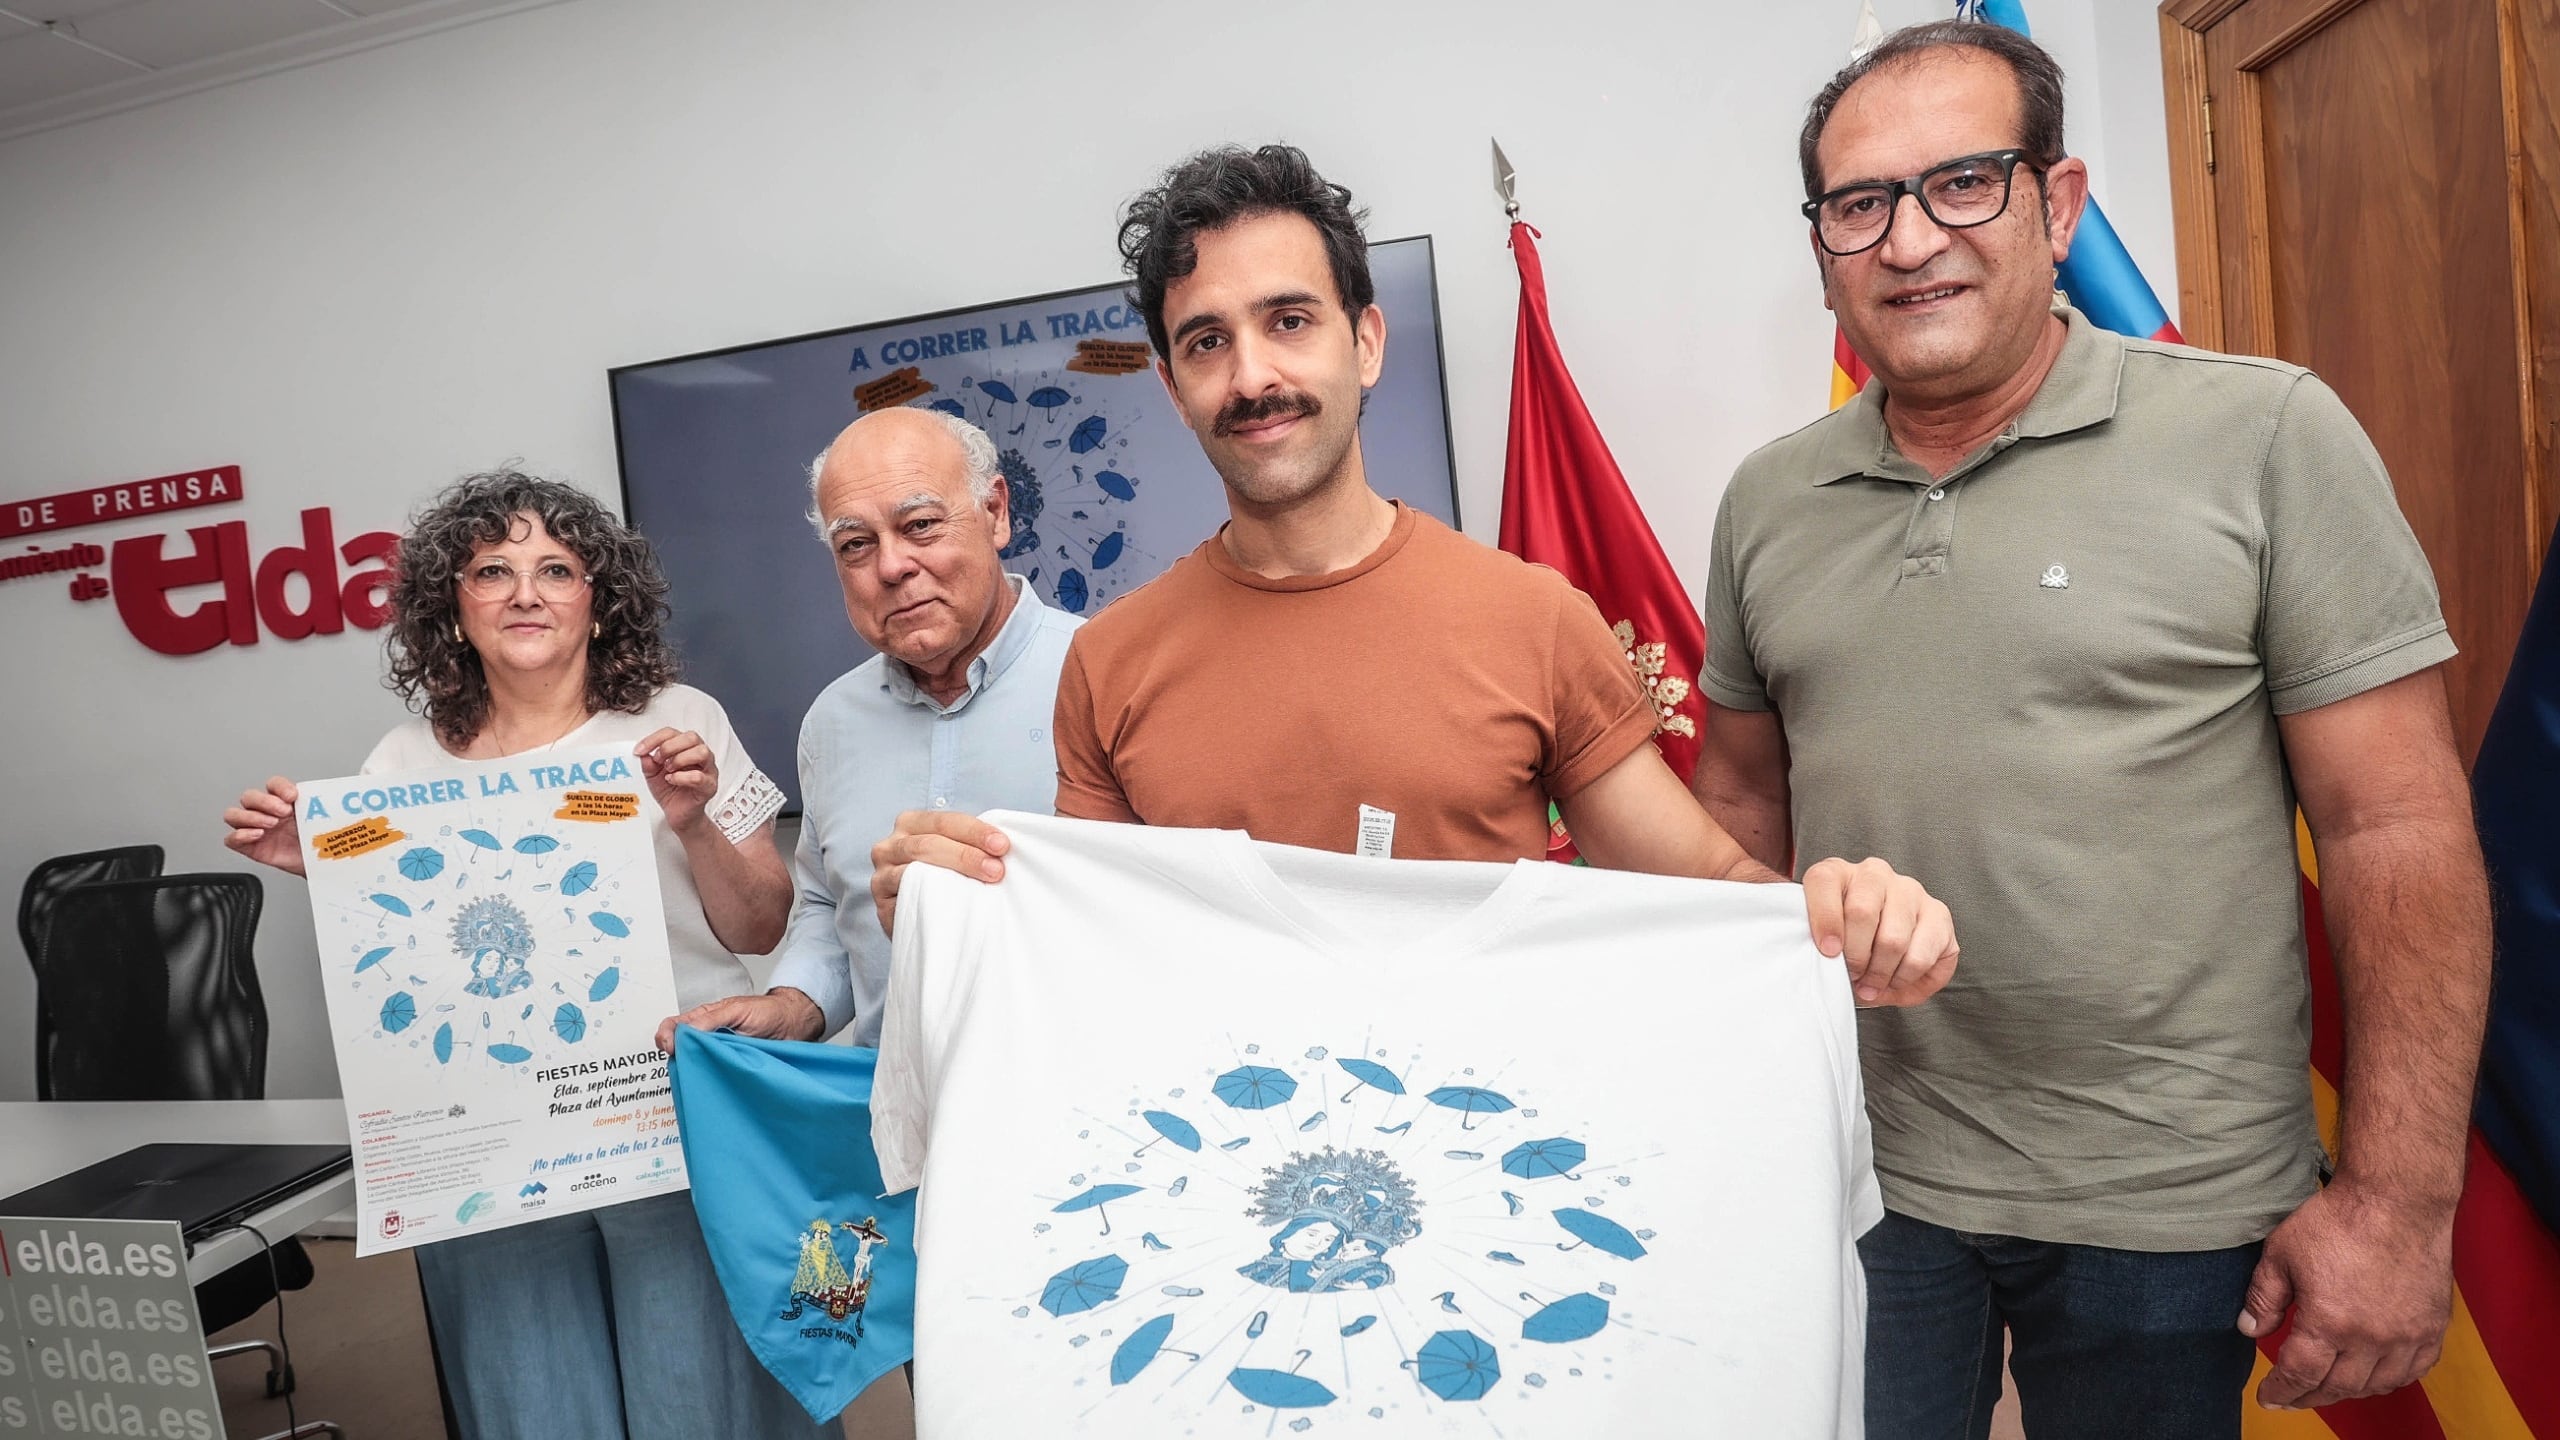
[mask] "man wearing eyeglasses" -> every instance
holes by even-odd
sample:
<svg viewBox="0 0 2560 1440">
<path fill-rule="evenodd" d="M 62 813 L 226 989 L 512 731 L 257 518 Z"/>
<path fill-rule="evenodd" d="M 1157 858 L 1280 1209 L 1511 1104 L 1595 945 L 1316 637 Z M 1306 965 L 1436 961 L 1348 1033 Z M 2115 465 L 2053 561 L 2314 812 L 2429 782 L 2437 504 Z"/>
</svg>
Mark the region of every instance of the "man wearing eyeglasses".
<svg viewBox="0 0 2560 1440">
<path fill-rule="evenodd" d="M 1766 865 L 1800 854 L 1877 854 L 1920 878 L 1966 919 L 1967 964 L 1930 1007 L 1861 1013 L 1865 1077 L 1889 1217 L 1861 1242 L 1869 1280 L 1868 1432 L 1881 1440 L 1986 1434 L 2007 1338 L 2030 1436 L 2236 1436 L 2256 1339 L 2292 1322 L 2258 1402 L 2309 1407 L 2406 1385 L 2433 1364 L 2449 1313 L 2450 1241 L 2489 966 L 2486 889 L 2439 673 L 2451 653 L 2432 578 L 2374 451 L 2333 392 L 2297 367 L 2114 336 L 2053 302 L 2088 186 L 2085 165 L 2064 153 L 2061 74 L 2033 42 L 2000 27 L 1951 21 L 1898 31 L 1815 98 L 1801 140 L 1808 218 L 1827 305 L 1877 378 L 1855 402 L 1746 459 L 1725 495 L 1713 540 L 1704 687 L 1717 706 L 1694 787 L 1711 812 Z M 2297 801 L 2319 850 L 2324 914 L 2342 975 L 2347 1062 L 2336 1173 L 2326 1184 L 2307 1067 L 2309 1015 L 2293 824 Z"/>
</svg>

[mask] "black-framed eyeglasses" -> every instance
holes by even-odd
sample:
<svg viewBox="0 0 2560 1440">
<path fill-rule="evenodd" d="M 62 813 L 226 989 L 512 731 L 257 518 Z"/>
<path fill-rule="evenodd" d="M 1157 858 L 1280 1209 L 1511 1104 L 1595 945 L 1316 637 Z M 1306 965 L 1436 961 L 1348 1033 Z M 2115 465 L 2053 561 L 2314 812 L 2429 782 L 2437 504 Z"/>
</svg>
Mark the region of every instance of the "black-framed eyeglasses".
<svg viewBox="0 0 2560 1440">
<path fill-rule="evenodd" d="M 2014 148 L 1959 157 L 1936 166 L 1920 175 L 1892 182 L 1869 182 L 1840 187 L 1803 204 L 1802 209 L 1823 249 L 1836 257 L 1860 253 L 1884 242 L 1905 194 L 1915 197 L 1928 218 L 1943 229 L 1961 229 L 1982 225 L 2004 214 L 2012 194 L 2014 171 L 2022 164 L 2040 176 L 2045 168 L 2029 161 L 2026 150 Z"/>
</svg>

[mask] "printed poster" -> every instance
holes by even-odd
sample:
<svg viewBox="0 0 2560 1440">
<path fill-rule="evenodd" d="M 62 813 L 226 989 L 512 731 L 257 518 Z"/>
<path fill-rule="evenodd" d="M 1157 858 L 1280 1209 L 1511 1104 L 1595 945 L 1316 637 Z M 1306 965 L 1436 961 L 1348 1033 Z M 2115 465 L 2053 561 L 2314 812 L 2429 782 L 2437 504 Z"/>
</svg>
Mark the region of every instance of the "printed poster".
<svg viewBox="0 0 2560 1440">
<path fill-rule="evenodd" d="M 356 1163 L 361 1256 L 687 1187 L 665 1059 L 653 1043 L 657 1024 L 677 1009 L 652 841 L 661 816 L 634 756 L 618 746 L 301 784 L 301 833 L 330 1020 Z"/>
</svg>

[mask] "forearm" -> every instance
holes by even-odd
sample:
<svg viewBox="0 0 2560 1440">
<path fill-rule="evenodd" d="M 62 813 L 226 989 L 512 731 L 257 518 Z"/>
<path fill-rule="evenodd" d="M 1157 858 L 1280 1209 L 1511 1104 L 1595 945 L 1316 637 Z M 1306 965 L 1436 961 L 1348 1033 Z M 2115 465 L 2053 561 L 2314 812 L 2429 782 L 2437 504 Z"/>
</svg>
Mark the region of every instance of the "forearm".
<svg viewBox="0 0 2560 1440">
<path fill-rule="evenodd" d="M 1765 883 L 1786 878 L 1758 862 L 1691 797 L 1649 743 L 1575 795 L 1558 801 L 1558 808 L 1582 855 L 1594 866 L 1659 875 Z"/>
<path fill-rule="evenodd" d="M 1700 824 L 1675 823 L 1656 830 L 1592 835 L 1566 818 L 1581 853 L 1594 866 L 1658 875 L 1758 883 L 1780 882 L 1787 878 L 1757 861 L 1738 843 L 1700 813 Z"/>
<path fill-rule="evenodd" d="M 730 841 L 706 816 L 678 832 L 706 920 L 723 946 L 739 954 L 761 954 L 772 950 L 782 937 L 790 914 L 792 886 L 763 829 L 748 842 L 764 850 L 764 864 L 746 848 Z"/>
<path fill-rule="evenodd" d="M 2345 1066 L 2341 1098 L 2340 1179 L 2378 1197 L 2449 1213 L 2461 1190 L 2466 1140 L 2486 1011 L 2492 940 L 2485 872 L 2467 806 L 2455 801 L 2444 814 L 2402 818 L 2318 842 L 2323 913 L 2336 957 L 2344 1020 Z"/>
<path fill-rule="evenodd" d="M 851 986 L 851 960 L 833 932 L 835 909 L 831 902 L 813 911 L 805 892 L 783 940 L 774 953 L 774 966 L 768 978 L 768 992 L 786 988 L 798 991 L 817 1005 L 821 1018 L 821 1037 L 834 1034 L 854 1019 L 854 996 Z"/>
<path fill-rule="evenodd" d="M 1773 712 L 1718 710 L 1712 716 L 1689 787 L 1696 801 L 1757 863 L 1783 876 L 1794 873 L 1787 749 L 1782 728 Z"/>
<path fill-rule="evenodd" d="M 1736 783 L 1736 778 L 1702 762 L 1693 778 L 1692 793 L 1702 807 L 1757 864 L 1783 877 L 1792 865 L 1791 825 L 1786 797 Z"/>
</svg>

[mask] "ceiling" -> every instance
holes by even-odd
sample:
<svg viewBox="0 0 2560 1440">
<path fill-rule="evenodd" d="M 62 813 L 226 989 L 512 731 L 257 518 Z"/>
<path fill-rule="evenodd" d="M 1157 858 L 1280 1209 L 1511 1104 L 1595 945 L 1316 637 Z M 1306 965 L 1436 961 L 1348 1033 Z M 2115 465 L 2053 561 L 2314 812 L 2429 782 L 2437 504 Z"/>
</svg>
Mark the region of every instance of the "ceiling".
<svg viewBox="0 0 2560 1440">
<path fill-rule="evenodd" d="M 0 140 L 371 47 L 553 0 L 0 0 Z"/>
</svg>

